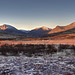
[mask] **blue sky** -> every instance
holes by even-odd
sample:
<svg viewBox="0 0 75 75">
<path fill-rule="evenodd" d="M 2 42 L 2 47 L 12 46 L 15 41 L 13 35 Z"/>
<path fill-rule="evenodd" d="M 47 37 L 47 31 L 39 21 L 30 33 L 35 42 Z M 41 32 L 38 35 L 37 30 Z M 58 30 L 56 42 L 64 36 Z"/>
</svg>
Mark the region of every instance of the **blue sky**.
<svg viewBox="0 0 75 75">
<path fill-rule="evenodd" d="M 53 28 L 57 25 L 65 25 L 69 24 L 73 22 L 75 22 L 75 0 L 0 0 L 0 25 L 3 24 L 8 24 L 14 26 L 19 29 L 31 30 L 32 29 L 38 27 L 44 26 L 48 27 Z"/>
</svg>

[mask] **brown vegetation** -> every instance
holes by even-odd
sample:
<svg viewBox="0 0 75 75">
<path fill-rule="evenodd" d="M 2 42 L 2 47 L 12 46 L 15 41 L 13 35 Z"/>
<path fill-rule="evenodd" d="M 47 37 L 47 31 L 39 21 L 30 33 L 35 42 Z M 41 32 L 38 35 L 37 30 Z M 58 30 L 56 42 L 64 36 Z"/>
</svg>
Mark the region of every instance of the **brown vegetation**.
<svg viewBox="0 0 75 75">
<path fill-rule="evenodd" d="M 45 53 L 46 54 L 53 53 L 58 51 L 62 51 L 64 49 L 70 49 L 74 50 L 75 53 L 75 46 L 73 45 L 61 45 L 61 43 L 57 49 L 55 46 L 56 45 L 46 45 L 38 44 L 40 45 L 28 44 L 20 44 L 22 43 L 15 45 L 14 44 L 12 45 L 4 44 L 6 45 L 1 45 L 0 48 L 0 54 L 3 55 L 21 55 L 19 54 L 25 55 L 32 56 L 30 55 L 37 54 L 37 56 L 40 52 L 40 54 Z"/>
</svg>

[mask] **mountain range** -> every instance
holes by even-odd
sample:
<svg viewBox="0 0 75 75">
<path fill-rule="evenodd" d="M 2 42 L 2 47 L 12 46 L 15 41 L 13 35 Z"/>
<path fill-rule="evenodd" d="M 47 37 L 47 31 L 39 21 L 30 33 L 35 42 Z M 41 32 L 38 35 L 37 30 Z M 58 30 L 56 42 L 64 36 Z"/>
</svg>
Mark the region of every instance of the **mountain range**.
<svg viewBox="0 0 75 75">
<path fill-rule="evenodd" d="M 46 34 L 52 30 L 52 29 L 44 26 L 43 27 L 39 27 L 32 30 L 27 34 L 31 35 L 36 36 L 41 36 L 45 34 Z"/>
<path fill-rule="evenodd" d="M 19 35 L 20 33 L 20 35 L 24 34 L 25 36 L 25 32 L 23 32 L 10 25 L 2 24 L 4 25 L 0 26 L 0 31 L 10 34 L 15 34 Z"/>
<path fill-rule="evenodd" d="M 57 26 L 54 28 L 53 29 L 46 27 L 45 26 L 36 28 L 29 31 L 25 30 L 19 30 L 16 28 L 10 25 L 4 24 L 0 26 L 0 38 L 2 38 L 2 34 L 5 35 L 13 35 L 14 37 L 14 35 L 23 37 L 24 35 L 24 39 L 26 37 L 32 37 L 30 38 L 37 37 L 50 37 L 59 35 L 70 34 L 74 34 L 75 32 L 75 22 L 74 22 L 70 24 L 65 26 Z"/>
<path fill-rule="evenodd" d="M 57 26 L 53 29 L 52 30 L 52 31 L 47 34 L 49 34 L 61 32 L 66 31 L 70 29 L 75 28 L 75 22 L 71 23 L 70 25 L 64 26 Z"/>
</svg>

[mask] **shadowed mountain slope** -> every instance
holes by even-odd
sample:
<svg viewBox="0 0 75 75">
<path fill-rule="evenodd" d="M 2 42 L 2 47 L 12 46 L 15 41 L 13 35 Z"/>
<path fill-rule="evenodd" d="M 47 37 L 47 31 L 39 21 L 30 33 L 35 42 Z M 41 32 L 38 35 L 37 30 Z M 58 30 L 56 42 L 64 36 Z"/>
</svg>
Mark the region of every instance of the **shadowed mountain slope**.
<svg viewBox="0 0 75 75">
<path fill-rule="evenodd" d="M 32 30 L 28 33 L 30 35 L 39 36 L 47 33 L 51 31 L 53 29 L 48 28 L 43 26 L 43 27 L 36 28 Z"/>
<path fill-rule="evenodd" d="M 0 31 L 10 34 L 14 34 L 21 35 L 22 34 L 23 35 L 27 34 L 26 33 L 19 30 L 12 26 L 4 24 L 5 25 L 0 26 Z"/>
</svg>

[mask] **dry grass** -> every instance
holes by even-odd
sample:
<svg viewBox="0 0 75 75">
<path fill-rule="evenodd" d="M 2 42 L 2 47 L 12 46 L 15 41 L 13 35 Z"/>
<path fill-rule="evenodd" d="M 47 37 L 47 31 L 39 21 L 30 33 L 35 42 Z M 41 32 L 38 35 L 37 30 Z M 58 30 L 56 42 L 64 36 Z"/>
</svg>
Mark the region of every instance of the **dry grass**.
<svg viewBox="0 0 75 75">
<path fill-rule="evenodd" d="M 74 54 L 75 52 L 75 46 L 73 45 L 61 45 L 63 44 L 58 45 L 58 47 L 55 46 L 57 45 L 46 45 L 40 44 L 38 45 L 34 44 L 36 45 L 32 44 L 22 44 L 20 43 L 18 44 L 14 45 L 16 44 L 11 45 L 5 44 L 0 46 L 0 54 L 3 55 L 20 55 L 21 54 L 26 55 L 26 54 L 30 56 L 34 54 L 38 54 L 36 55 L 44 53 L 46 54 L 50 54 L 51 52 L 51 54 L 56 52 L 59 51 L 59 52 L 63 50 L 64 49 L 65 50 L 66 49 L 70 49 L 74 50 Z"/>
</svg>

